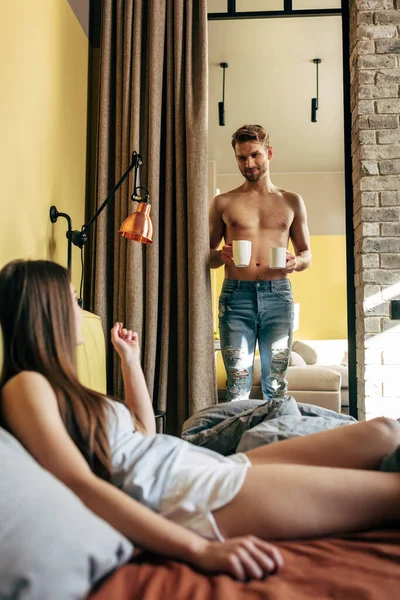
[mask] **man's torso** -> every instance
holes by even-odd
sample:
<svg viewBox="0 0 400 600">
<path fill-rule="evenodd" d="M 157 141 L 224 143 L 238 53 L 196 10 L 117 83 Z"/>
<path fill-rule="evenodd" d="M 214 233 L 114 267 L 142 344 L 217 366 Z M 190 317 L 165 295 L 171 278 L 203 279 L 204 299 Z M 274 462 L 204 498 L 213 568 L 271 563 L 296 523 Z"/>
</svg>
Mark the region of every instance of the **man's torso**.
<svg viewBox="0 0 400 600">
<path fill-rule="evenodd" d="M 272 280 L 281 279 L 287 276 L 281 269 L 269 269 L 269 248 L 274 247 L 288 247 L 290 228 L 294 219 L 293 199 L 294 195 L 278 188 L 274 191 L 261 195 L 243 191 L 239 188 L 221 196 L 221 215 L 225 229 L 224 236 L 226 245 L 234 240 L 243 239 L 251 241 L 252 245 L 250 263 L 248 267 L 236 267 L 233 263 L 225 266 L 225 277 L 230 279 L 251 280 Z"/>
</svg>

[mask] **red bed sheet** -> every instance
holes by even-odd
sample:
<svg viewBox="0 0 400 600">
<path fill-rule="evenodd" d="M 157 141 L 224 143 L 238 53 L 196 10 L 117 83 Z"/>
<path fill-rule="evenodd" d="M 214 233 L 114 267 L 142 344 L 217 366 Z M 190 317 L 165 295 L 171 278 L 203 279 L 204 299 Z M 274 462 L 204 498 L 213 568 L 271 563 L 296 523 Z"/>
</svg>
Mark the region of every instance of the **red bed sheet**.
<svg viewBox="0 0 400 600">
<path fill-rule="evenodd" d="M 400 600 L 400 530 L 387 530 L 364 533 L 340 538 L 327 538 L 297 542 L 279 543 L 285 562 L 285 567 L 282 573 L 262 581 L 238 582 L 225 575 L 203 575 L 184 564 L 149 555 L 144 555 L 110 575 L 99 587 L 91 593 L 88 600 L 279 600 L 309 600 L 313 599 L 362 600 Z"/>
</svg>

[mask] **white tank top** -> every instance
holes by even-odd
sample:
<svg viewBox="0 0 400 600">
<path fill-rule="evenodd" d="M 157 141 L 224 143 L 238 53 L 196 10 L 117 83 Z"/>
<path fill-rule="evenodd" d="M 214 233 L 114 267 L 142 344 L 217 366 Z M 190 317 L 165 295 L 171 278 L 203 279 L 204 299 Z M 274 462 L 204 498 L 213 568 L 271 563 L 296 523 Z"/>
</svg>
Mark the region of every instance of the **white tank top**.
<svg viewBox="0 0 400 600">
<path fill-rule="evenodd" d="M 164 434 L 157 434 L 153 436 L 147 436 L 135 430 L 130 412 L 124 404 L 110 400 L 109 433 L 110 448 L 112 455 L 112 473 L 111 482 L 134 498 L 154 511 L 166 514 L 185 506 L 191 511 L 194 504 L 203 510 L 210 506 L 210 499 L 215 498 L 212 502 L 212 510 L 228 502 L 238 491 L 242 485 L 246 469 L 250 464 L 246 456 L 238 453 L 229 458 L 208 449 L 191 444 L 179 438 Z"/>
</svg>

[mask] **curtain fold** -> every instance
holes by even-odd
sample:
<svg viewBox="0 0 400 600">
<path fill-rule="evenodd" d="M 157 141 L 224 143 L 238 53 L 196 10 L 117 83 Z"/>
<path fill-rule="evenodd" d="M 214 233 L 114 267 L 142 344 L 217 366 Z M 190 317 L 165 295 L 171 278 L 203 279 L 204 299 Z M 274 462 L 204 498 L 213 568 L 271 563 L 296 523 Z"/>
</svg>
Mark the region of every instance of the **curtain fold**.
<svg viewBox="0 0 400 600">
<path fill-rule="evenodd" d="M 90 309 L 102 317 L 107 339 L 113 322 L 119 320 L 139 333 L 145 377 L 156 409 L 167 410 L 167 428 L 170 433 L 179 434 L 183 421 L 197 410 L 216 402 L 216 388 L 210 279 L 208 266 L 207 129 L 207 0 L 105 0 L 103 4 L 101 46 L 96 209 L 129 166 L 133 149 L 142 155 L 143 163 L 139 171 L 139 184 L 149 188 L 154 231 L 153 244 L 144 245 L 124 239 L 117 233 L 121 223 L 137 206 L 130 199 L 133 189 L 133 173 L 120 188 L 115 198 L 101 214 L 96 224 L 91 265 Z M 108 373 L 109 391 L 120 397 L 123 393 L 121 375 L 117 360 L 108 344 Z"/>
</svg>

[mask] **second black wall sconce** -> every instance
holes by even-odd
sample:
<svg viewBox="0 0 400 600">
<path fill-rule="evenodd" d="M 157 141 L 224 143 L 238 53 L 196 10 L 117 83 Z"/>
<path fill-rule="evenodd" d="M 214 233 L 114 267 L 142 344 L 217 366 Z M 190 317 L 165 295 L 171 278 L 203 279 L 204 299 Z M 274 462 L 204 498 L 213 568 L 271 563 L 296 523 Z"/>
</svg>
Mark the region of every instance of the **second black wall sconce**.
<svg viewBox="0 0 400 600">
<path fill-rule="evenodd" d="M 313 62 L 316 66 L 316 97 L 312 98 L 311 103 L 311 121 L 313 122 L 317 122 L 318 98 L 319 94 L 318 77 L 318 66 L 321 62 L 321 59 L 317 58 L 316 57 L 313 61 Z"/>
<path fill-rule="evenodd" d="M 222 102 L 218 102 L 219 118 L 219 123 L 220 127 L 225 125 L 225 110 L 224 106 L 225 96 L 225 71 L 227 67 L 228 69 L 228 63 L 224 62 L 223 61 L 220 65 L 220 66 L 223 70 L 223 83 L 222 98 Z"/>
</svg>

